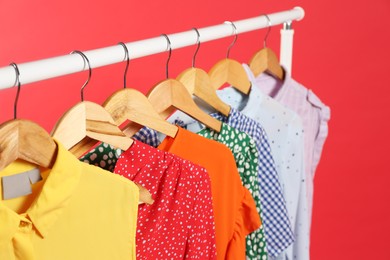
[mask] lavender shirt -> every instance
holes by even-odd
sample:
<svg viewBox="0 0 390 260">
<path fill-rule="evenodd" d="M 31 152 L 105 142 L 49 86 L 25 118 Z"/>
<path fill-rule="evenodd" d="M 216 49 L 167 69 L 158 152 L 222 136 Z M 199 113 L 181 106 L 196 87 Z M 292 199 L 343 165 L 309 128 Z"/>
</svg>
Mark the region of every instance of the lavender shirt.
<svg viewBox="0 0 390 260">
<path fill-rule="evenodd" d="M 330 118 L 330 108 L 323 103 L 321 101 L 312 91 L 296 81 L 287 73 L 283 82 L 264 73 L 254 79 L 256 86 L 260 88 L 262 92 L 268 95 L 283 105 L 295 112 L 301 117 L 304 130 L 304 147 L 305 169 L 307 183 L 308 209 L 310 215 L 309 218 L 311 220 L 312 205 L 313 199 L 313 183 L 316 169 L 318 165 L 326 138 L 328 134 L 328 122 Z M 247 67 L 247 65 L 242 66 Z"/>
</svg>

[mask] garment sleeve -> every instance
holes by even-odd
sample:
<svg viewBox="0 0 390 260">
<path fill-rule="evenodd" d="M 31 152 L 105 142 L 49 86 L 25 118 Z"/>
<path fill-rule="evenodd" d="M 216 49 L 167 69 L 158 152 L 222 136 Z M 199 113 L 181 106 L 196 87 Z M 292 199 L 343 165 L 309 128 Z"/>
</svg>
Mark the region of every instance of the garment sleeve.
<svg viewBox="0 0 390 260">
<path fill-rule="evenodd" d="M 308 96 L 309 100 L 312 104 L 318 108 L 319 118 L 318 126 L 319 124 L 319 126 L 316 138 L 315 139 L 313 155 L 313 160 L 312 167 L 311 171 L 313 176 L 312 175 L 313 180 L 315 176 L 315 171 L 319 163 L 323 148 L 326 139 L 328 135 L 328 121 L 330 120 L 331 112 L 329 107 L 322 103 L 316 95 L 311 91 L 309 91 L 309 95 Z"/>
<path fill-rule="evenodd" d="M 193 208 L 191 216 L 188 239 L 186 250 L 186 259 L 216 259 L 216 245 L 215 228 L 214 215 L 212 201 L 210 178 L 206 170 L 202 168 L 201 174 L 199 175 L 200 179 L 198 183 L 196 199 Z"/>
<path fill-rule="evenodd" d="M 233 236 L 229 243 L 227 250 L 226 259 L 230 260 L 245 259 L 246 241 L 246 236 L 252 232 L 258 229 L 261 225 L 260 217 L 257 211 L 255 202 L 249 191 L 244 187 L 242 187 L 243 191 L 243 195 L 241 203 L 237 217 L 235 223 L 234 231 Z"/>
</svg>

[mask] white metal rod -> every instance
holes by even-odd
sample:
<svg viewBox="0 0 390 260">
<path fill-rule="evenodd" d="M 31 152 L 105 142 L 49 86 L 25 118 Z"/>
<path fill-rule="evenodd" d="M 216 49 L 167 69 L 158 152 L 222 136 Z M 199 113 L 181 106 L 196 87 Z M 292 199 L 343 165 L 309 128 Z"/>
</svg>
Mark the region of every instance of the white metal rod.
<svg viewBox="0 0 390 260">
<path fill-rule="evenodd" d="M 280 56 L 280 63 L 287 71 L 291 76 L 292 74 L 292 67 L 293 47 L 293 42 L 294 30 L 292 29 L 281 29 L 281 35 Z"/>
<path fill-rule="evenodd" d="M 79 72 L 88 69 L 83 59 L 80 55 L 76 54 L 70 55 L 65 55 L 41 60 L 18 64 L 20 75 L 20 81 L 22 85 L 61 76 Z M 125 57 L 123 47 L 119 45 L 112 46 L 83 52 L 88 58 L 92 68 L 96 68 L 124 61 Z M 164 37 L 160 36 L 133 42 L 126 43 L 130 54 L 130 59 L 134 59 L 163 52 L 167 50 L 167 43 Z M 230 36 L 234 34 L 234 30 L 230 24 L 222 24 L 198 29 L 201 36 L 201 42 L 205 42 Z M 290 10 L 268 14 L 273 26 L 281 24 L 287 21 L 300 20 L 304 17 L 304 10 L 298 6 Z M 238 34 L 264 28 L 268 26 L 268 20 L 263 16 L 256 17 L 232 22 L 236 25 Z M 168 35 L 171 42 L 172 49 L 176 49 L 196 44 L 197 38 L 196 33 L 192 30 Z M 16 75 L 13 66 L 0 67 L 0 89 L 8 88 L 14 86 L 16 81 Z"/>
</svg>

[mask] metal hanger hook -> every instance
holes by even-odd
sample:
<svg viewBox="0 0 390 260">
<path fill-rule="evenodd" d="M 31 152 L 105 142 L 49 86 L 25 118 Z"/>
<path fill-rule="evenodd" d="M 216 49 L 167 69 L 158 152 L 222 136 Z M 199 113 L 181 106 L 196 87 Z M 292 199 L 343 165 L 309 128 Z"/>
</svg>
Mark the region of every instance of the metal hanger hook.
<svg viewBox="0 0 390 260">
<path fill-rule="evenodd" d="M 200 34 L 197 28 L 191 28 L 196 32 L 197 36 L 197 43 L 196 41 L 197 46 L 196 50 L 193 56 L 192 62 L 192 66 L 193 68 L 195 67 L 195 63 L 196 57 L 198 53 L 200 46 Z"/>
<path fill-rule="evenodd" d="M 78 50 L 75 50 L 71 52 L 71 54 L 75 54 L 76 53 L 82 56 L 84 63 L 86 62 L 88 66 L 89 71 L 88 78 L 81 88 L 81 101 L 84 101 L 84 89 L 88 84 L 91 78 L 92 72 L 92 70 L 89 59 L 87 57 L 84 53 Z"/>
<path fill-rule="evenodd" d="M 124 75 L 124 88 L 127 88 L 126 82 L 127 80 L 127 73 L 129 66 L 130 59 L 129 54 L 129 52 L 127 46 L 122 42 L 117 43 L 119 44 L 124 48 L 125 52 L 126 65 Z"/>
<path fill-rule="evenodd" d="M 166 77 L 168 80 L 169 76 L 169 62 L 171 58 L 172 51 L 171 42 L 168 36 L 166 35 L 168 34 L 162 34 L 161 36 L 165 37 L 167 41 L 167 48 L 169 52 L 168 57 L 166 64 Z"/>
<path fill-rule="evenodd" d="M 266 48 L 266 42 L 268 38 L 269 34 L 271 30 L 272 24 L 270 19 L 268 15 L 266 14 L 263 15 L 267 18 L 268 22 L 268 30 L 264 38 L 263 43 L 263 47 Z"/>
<path fill-rule="evenodd" d="M 21 87 L 20 76 L 20 72 L 18 67 L 16 63 L 13 62 L 11 63 L 10 64 L 11 67 L 12 65 L 15 70 L 16 76 L 16 80 L 15 85 L 17 85 L 17 91 L 14 103 L 14 119 L 18 118 L 17 117 L 17 108 L 19 96 Z"/>
<path fill-rule="evenodd" d="M 234 34 L 235 36 L 233 41 L 228 48 L 228 49 L 227 53 L 226 58 L 229 58 L 231 48 L 233 47 L 236 42 L 238 37 L 238 33 L 237 28 L 233 22 L 229 21 L 225 21 L 224 23 L 230 23 L 232 25 Z"/>
</svg>

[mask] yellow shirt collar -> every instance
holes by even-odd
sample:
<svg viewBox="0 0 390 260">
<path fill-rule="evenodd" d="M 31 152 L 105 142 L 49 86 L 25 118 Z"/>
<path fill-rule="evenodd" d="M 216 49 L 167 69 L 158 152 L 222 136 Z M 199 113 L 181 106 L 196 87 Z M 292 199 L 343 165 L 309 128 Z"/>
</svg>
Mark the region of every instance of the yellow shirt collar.
<svg viewBox="0 0 390 260">
<path fill-rule="evenodd" d="M 80 166 L 81 162 L 61 145 L 59 142 L 55 140 L 57 147 L 57 155 L 52 169 L 44 170 L 41 174 L 47 177 L 40 193 L 24 214 L 18 214 L 7 207 L 0 201 L 0 222 L 5 224 L 5 228 L 0 228 L 0 242 L 4 239 L 8 240 L 12 238 L 19 226 L 20 220 L 26 219 L 24 216 L 29 218 L 42 237 L 45 237 L 48 233 L 51 227 L 55 222 L 69 202 L 74 190 L 77 186 L 80 180 L 81 170 Z M 16 168 L 18 168 L 11 163 L 5 170 L 16 173 Z M 4 176 L 3 175 L 0 171 L 0 176 Z"/>
</svg>

